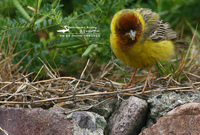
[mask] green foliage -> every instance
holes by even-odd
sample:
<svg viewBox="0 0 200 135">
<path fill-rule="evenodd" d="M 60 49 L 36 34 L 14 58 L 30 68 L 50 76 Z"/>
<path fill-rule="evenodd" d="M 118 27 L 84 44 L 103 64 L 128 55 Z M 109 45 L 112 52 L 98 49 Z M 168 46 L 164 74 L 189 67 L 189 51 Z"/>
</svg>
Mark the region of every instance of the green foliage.
<svg viewBox="0 0 200 135">
<path fill-rule="evenodd" d="M 141 1 L 143 0 L 138 0 L 134 2 L 136 3 L 131 3 L 128 8 L 149 8 L 158 13 L 164 21 L 169 22 L 172 27 L 178 32 L 179 36 L 181 35 L 190 36 L 191 39 L 191 29 L 187 26 L 186 21 L 189 21 L 194 28 L 198 23 L 199 21 L 199 17 L 200 7 L 199 9 L 200 1 L 198 0 L 192 0 L 188 1 L 186 0 L 152 0 L 145 2 Z M 182 30 L 184 27 L 184 33 L 181 32 L 183 32 Z M 197 29 L 200 30 L 200 28 Z"/>
<path fill-rule="evenodd" d="M 11 41 L 16 44 L 13 54 L 27 49 L 31 52 L 22 52 L 12 59 L 13 63 L 17 63 L 19 61 L 27 54 L 26 58 L 19 64 L 31 73 L 33 71 L 38 72 L 42 64 L 39 60 L 38 57 L 48 62 L 54 69 L 58 68 L 63 71 L 62 73 L 67 74 L 71 73 L 76 75 L 76 71 L 83 68 L 85 59 L 89 58 L 92 60 L 96 60 L 101 64 L 111 60 L 111 52 L 109 39 L 110 33 L 110 22 L 114 14 L 118 11 L 125 8 L 137 8 L 141 7 L 146 8 L 151 8 L 152 10 L 160 13 L 162 19 L 169 22 L 180 33 L 183 26 L 189 31 L 192 25 L 193 29 L 199 19 L 198 12 L 199 14 L 199 9 L 196 5 L 200 3 L 198 0 L 185 1 L 183 0 L 174 1 L 168 0 L 155 0 L 151 1 L 133 0 L 89 0 L 85 1 L 79 0 L 71 0 L 65 1 L 57 0 L 53 1 L 49 0 L 39 0 L 35 1 L 29 0 L 4 0 L 0 2 L 0 39 L 5 38 L 3 41 L 3 48 L 10 44 L 9 42 Z M 57 30 L 66 30 L 64 26 L 66 26 L 70 29 L 64 33 L 57 32 Z M 32 7 L 35 11 L 26 8 L 28 6 Z M 71 36 L 78 32 L 80 36 Z M 86 35 L 96 35 L 92 37 Z M 189 22 L 187 25 L 185 19 Z M 87 27 L 94 27 L 92 28 Z"/>
</svg>

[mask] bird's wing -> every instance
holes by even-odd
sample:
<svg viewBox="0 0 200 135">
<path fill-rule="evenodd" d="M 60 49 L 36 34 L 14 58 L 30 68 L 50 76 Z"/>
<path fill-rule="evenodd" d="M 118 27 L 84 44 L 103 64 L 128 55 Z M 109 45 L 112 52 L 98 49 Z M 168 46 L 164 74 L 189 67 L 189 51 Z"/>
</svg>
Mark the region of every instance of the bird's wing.
<svg viewBox="0 0 200 135">
<path fill-rule="evenodd" d="M 147 9 L 139 8 L 140 9 L 135 9 L 135 11 L 139 12 L 142 17 L 143 17 L 145 24 L 145 29 L 143 35 L 143 41 L 147 38 L 151 39 L 153 41 L 157 41 L 168 40 L 175 39 L 177 36 L 176 32 L 172 30 L 169 24 L 159 19 L 159 15 L 156 13 L 151 11 L 151 9 Z"/>
</svg>

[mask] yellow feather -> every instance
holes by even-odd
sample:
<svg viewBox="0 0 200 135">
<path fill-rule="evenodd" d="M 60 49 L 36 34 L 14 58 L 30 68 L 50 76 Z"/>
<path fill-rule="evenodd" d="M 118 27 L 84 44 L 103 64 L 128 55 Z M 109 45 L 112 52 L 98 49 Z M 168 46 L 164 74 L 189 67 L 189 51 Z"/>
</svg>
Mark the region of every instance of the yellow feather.
<svg viewBox="0 0 200 135">
<path fill-rule="evenodd" d="M 154 41 L 149 38 L 142 39 L 142 35 L 133 45 L 132 44 L 128 50 L 123 50 L 120 46 L 117 41 L 119 37 L 118 36 L 116 32 L 117 20 L 119 17 L 124 11 L 125 10 L 120 10 L 122 11 L 117 12 L 114 16 L 111 23 L 111 32 L 110 39 L 111 47 L 113 51 L 117 58 L 123 62 L 126 65 L 133 67 L 140 68 L 145 67 L 149 67 L 153 65 L 158 61 L 166 61 L 173 55 L 174 51 L 174 47 L 172 41 L 168 40 L 156 41 Z M 141 11 L 139 10 L 135 10 L 127 9 L 127 11 L 129 11 L 135 14 L 140 22 L 142 27 L 142 34 L 146 31 L 150 29 L 151 28 L 145 28 L 145 23 L 143 18 L 138 11 Z M 152 20 L 158 20 L 157 14 L 153 13 L 151 17 L 147 23 L 150 27 L 151 26 Z"/>
</svg>

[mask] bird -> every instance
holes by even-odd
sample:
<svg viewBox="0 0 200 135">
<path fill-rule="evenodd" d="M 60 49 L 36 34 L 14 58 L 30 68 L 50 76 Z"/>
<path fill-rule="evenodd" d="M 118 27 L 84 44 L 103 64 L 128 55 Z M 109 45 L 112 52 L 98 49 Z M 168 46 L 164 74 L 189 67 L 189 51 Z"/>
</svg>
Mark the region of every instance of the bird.
<svg viewBox="0 0 200 135">
<path fill-rule="evenodd" d="M 133 9 L 123 9 L 117 12 L 113 17 L 111 21 L 110 27 L 111 31 L 110 38 L 110 42 L 112 50 L 117 58 L 122 61 L 122 63 L 131 67 L 135 68 L 134 72 L 128 84 L 123 88 L 125 89 L 134 84 L 135 78 L 136 73 L 138 68 L 145 68 L 149 67 L 149 71 L 146 78 L 142 91 L 143 94 L 148 84 L 149 88 L 151 88 L 150 84 L 151 76 L 150 77 L 152 66 L 159 62 L 164 61 L 168 61 L 170 57 L 174 55 L 174 47 L 173 40 L 177 38 L 177 33 L 170 27 L 169 23 L 162 21 L 157 13 L 148 8 L 137 8 Z"/>
</svg>

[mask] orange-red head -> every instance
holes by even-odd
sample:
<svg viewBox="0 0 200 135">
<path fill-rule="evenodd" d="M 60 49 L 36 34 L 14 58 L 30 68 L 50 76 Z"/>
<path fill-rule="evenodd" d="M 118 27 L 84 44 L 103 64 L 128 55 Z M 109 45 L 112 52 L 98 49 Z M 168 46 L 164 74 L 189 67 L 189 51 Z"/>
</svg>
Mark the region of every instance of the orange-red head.
<svg viewBox="0 0 200 135">
<path fill-rule="evenodd" d="M 138 14 L 132 10 L 128 9 L 124 9 L 124 10 L 119 11 L 114 17 L 111 24 L 113 24 L 114 25 L 110 27 L 114 27 L 110 29 L 112 30 L 110 31 L 114 32 L 117 36 L 117 44 L 119 44 L 122 48 L 127 49 L 141 38 L 143 31 L 143 27 L 144 27 L 142 23 L 143 23 L 143 18 Z M 116 22 L 113 22 L 114 21 Z"/>
</svg>

